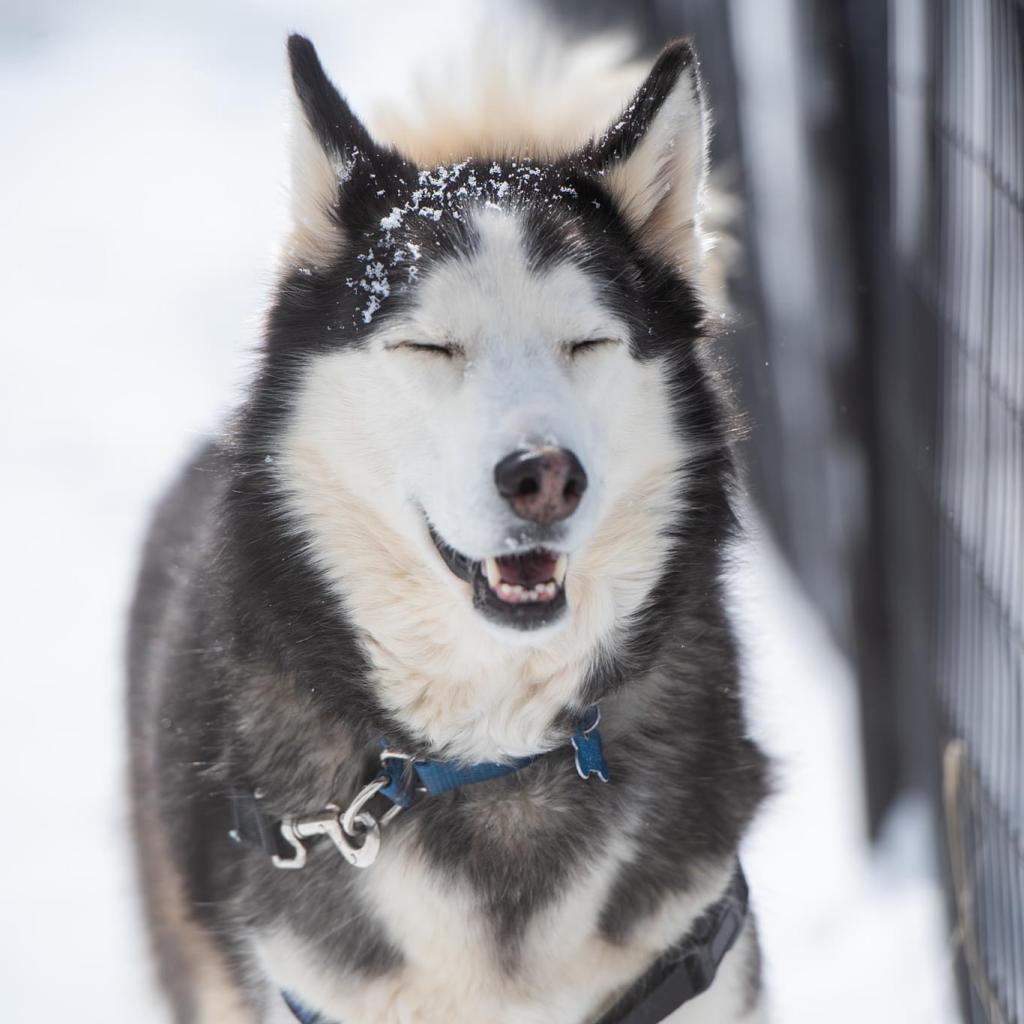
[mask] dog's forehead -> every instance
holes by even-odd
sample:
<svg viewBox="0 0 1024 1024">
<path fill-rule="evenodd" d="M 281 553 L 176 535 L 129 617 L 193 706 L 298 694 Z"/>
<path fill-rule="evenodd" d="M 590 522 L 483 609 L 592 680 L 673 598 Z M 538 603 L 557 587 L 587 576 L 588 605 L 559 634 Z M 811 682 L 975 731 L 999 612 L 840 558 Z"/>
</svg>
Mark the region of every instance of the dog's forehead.
<svg viewBox="0 0 1024 1024">
<path fill-rule="evenodd" d="M 475 243 L 470 251 L 456 253 L 434 263 L 422 279 L 410 305 L 410 318 L 428 333 L 448 335 L 464 343 L 501 338 L 569 340 L 621 328 L 601 300 L 596 280 L 582 264 L 567 256 L 538 265 L 529 235 L 528 219 L 520 209 L 484 205 L 468 214 Z"/>
<path fill-rule="evenodd" d="M 478 334 L 483 320 L 512 319 L 559 333 L 594 332 L 608 313 L 601 300 L 610 291 L 600 285 L 601 278 L 623 278 L 620 266 L 606 274 L 609 253 L 600 221 L 611 214 L 610 204 L 599 185 L 573 165 L 541 164 L 525 159 L 465 161 L 401 174 L 384 183 L 378 176 L 364 182 L 372 199 L 370 221 L 362 223 L 344 277 L 358 304 L 352 326 L 384 326 L 380 321 L 399 309 L 431 332 Z"/>
</svg>

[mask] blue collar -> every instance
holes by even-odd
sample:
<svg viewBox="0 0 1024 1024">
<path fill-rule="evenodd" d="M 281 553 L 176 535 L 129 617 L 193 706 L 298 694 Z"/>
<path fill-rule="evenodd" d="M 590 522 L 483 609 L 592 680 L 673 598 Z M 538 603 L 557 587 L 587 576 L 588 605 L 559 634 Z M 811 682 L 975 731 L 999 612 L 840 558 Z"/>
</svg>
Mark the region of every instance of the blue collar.
<svg viewBox="0 0 1024 1024">
<path fill-rule="evenodd" d="M 381 765 L 388 782 L 379 792 L 397 806 L 405 808 L 412 804 L 420 793 L 438 795 L 464 786 L 497 779 L 517 772 L 535 762 L 540 755 L 525 757 L 502 763 L 482 762 L 473 764 L 444 760 L 417 760 L 393 752 L 386 740 L 382 740 Z M 600 712 L 598 705 L 593 704 L 586 709 L 577 721 L 571 740 L 577 773 L 583 780 L 595 776 L 605 783 L 610 779 L 605 759 L 599 730 Z"/>
</svg>

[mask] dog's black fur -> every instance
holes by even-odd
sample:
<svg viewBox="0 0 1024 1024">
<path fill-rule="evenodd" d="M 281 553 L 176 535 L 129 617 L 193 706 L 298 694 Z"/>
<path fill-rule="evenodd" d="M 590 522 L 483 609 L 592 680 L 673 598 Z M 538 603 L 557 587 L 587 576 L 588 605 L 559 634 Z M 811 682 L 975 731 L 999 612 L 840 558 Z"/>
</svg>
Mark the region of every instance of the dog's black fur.
<svg viewBox="0 0 1024 1024">
<path fill-rule="evenodd" d="M 351 243 L 328 265 L 287 271 L 269 315 L 262 365 L 232 429 L 198 455 L 161 505 L 148 540 L 132 618 L 129 665 L 134 796 L 145 888 L 158 885 L 150 851 L 156 826 L 195 919 L 224 955 L 255 1009 L 265 995 L 253 984 L 239 935 L 283 919 L 328 961 L 370 977 L 401 965 L 404 951 L 386 938 L 360 888 L 360 876 L 327 850 L 300 872 L 277 871 L 260 851 L 243 850 L 229 839 L 231 788 L 257 785 L 268 819 L 348 800 L 372 772 L 380 736 L 411 747 L 415 744 L 375 697 L 373 672 L 358 635 L 287 518 L 272 463 L 305 361 L 336 346 L 362 345 L 369 329 L 359 312 L 365 297 L 345 283 L 363 273 L 358 255 L 380 243 L 380 219 L 417 185 L 418 169 L 398 153 L 375 144 L 327 79 L 308 41 L 290 40 L 293 78 L 308 121 L 323 143 L 352 165 L 333 217 Z M 560 201 L 540 201 L 538 187 L 518 188 L 514 173 L 507 201 L 526 211 L 532 257 L 538 269 L 569 254 L 601 282 L 602 293 L 633 329 L 635 358 L 670 357 L 676 426 L 699 453 L 680 482 L 680 516 L 661 578 L 620 644 L 586 682 L 586 701 L 603 700 L 605 749 L 614 777 L 610 785 L 580 785 L 565 753 L 548 754 L 521 774 L 428 800 L 391 826 L 438 867 L 469 884 L 493 924 L 493 941 L 510 973 L 525 926 L 628 815 L 639 814 L 644 854 L 621 873 L 600 916 L 602 932 L 620 943 L 668 896 L 691 885 L 691 867 L 730 857 L 767 790 L 766 762 L 745 728 L 734 639 L 724 608 L 722 562 L 735 530 L 731 413 L 713 366 L 699 295 L 673 268 L 638 245 L 600 178 L 605 161 L 634 147 L 693 53 L 685 45 L 665 53 L 616 132 L 576 154 L 537 168 Z M 474 239 L 465 219 L 413 218 L 407 229 L 430 261 L 473 248 Z M 158 949 L 180 1020 L 189 1020 L 191 999 L 174 940 L 156 919 Z M 382 320 L 400 308 L 405 296 L 398 289 L 376 315 Z M 486 181 L 488 160 L 466 165 Z"/>
</svg>

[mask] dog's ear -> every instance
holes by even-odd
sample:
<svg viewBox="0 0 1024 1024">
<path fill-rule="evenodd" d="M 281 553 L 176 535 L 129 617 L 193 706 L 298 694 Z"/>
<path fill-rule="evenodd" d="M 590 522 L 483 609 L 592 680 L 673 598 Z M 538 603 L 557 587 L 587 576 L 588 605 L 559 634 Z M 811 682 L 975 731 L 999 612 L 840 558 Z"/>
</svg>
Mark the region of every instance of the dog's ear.
<svg viewBox="0 0 1024 1024">
<path fill-rule="evenodd" d="M 707 173 L 709 126 L 695 52 L 687 39 L 670 43 L 658 57 L 650 73 L 616 122 L 584 149 L 581 157 L 598 172 L 643 246 L 693 273 L 698 273 L 703 259 L 704 241 L 701 228 Z"/>
<path fill-rule="evenodd" d="M 320 266 L 326 264 L 344 243 L 344 235 L 338 214 L 342 190 L 351 177 L 357 159 L 373 163 L 382 155 L 380 149 L 325 73 L 312 42 L 296 33 L 287 40 L 291 74 L 297 108 L 293 116 L 291 150 L 291 208 L 294 225 L 289 256 L 301 262 Z"/>
</svg>

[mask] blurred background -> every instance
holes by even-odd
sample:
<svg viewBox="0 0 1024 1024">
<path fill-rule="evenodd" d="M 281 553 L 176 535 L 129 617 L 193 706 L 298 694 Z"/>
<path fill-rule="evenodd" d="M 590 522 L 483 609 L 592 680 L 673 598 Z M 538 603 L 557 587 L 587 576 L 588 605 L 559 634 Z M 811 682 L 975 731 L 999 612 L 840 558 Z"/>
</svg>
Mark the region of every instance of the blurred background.
<svg viewBox="0 0 1024 1024">
<path fill-rule="evenodd" d="M 285 34 L 296 29 L 313 37 L 331 74 L 362 117 L 415 92 L 418 70 L 435 75 L 488 28 L 540 12 L 563 34 L 628 31 L 640 56 L 680 33 L 695 36 L 715 116 L 715 180 L 738 199 L 731 231 L 742 247 L 731 280 L 737 326 L 722 343 L 748 416 L 749 538 L 733 574 L 755 731 L 778 759 L 780 786 L 744 851 L 764 935 L 768 987 L 777 1022 L 1024 1023 L 1024 5 L 1020 0 L 656 0 L 646 2 L 449 0 L 379 3 L 276 1 L 6 0 L 0 4 L 0 283 L 4 575 L 0 803 L 8 834 L 0 857 L 0 968 L 4 1021 L 163 1022 L 136 910 L 126 827 L 122 711 L 124 619 L 146 516 L 180 460 L 225 417 L 251 370 L 287 206 Z"/>
</svg>

